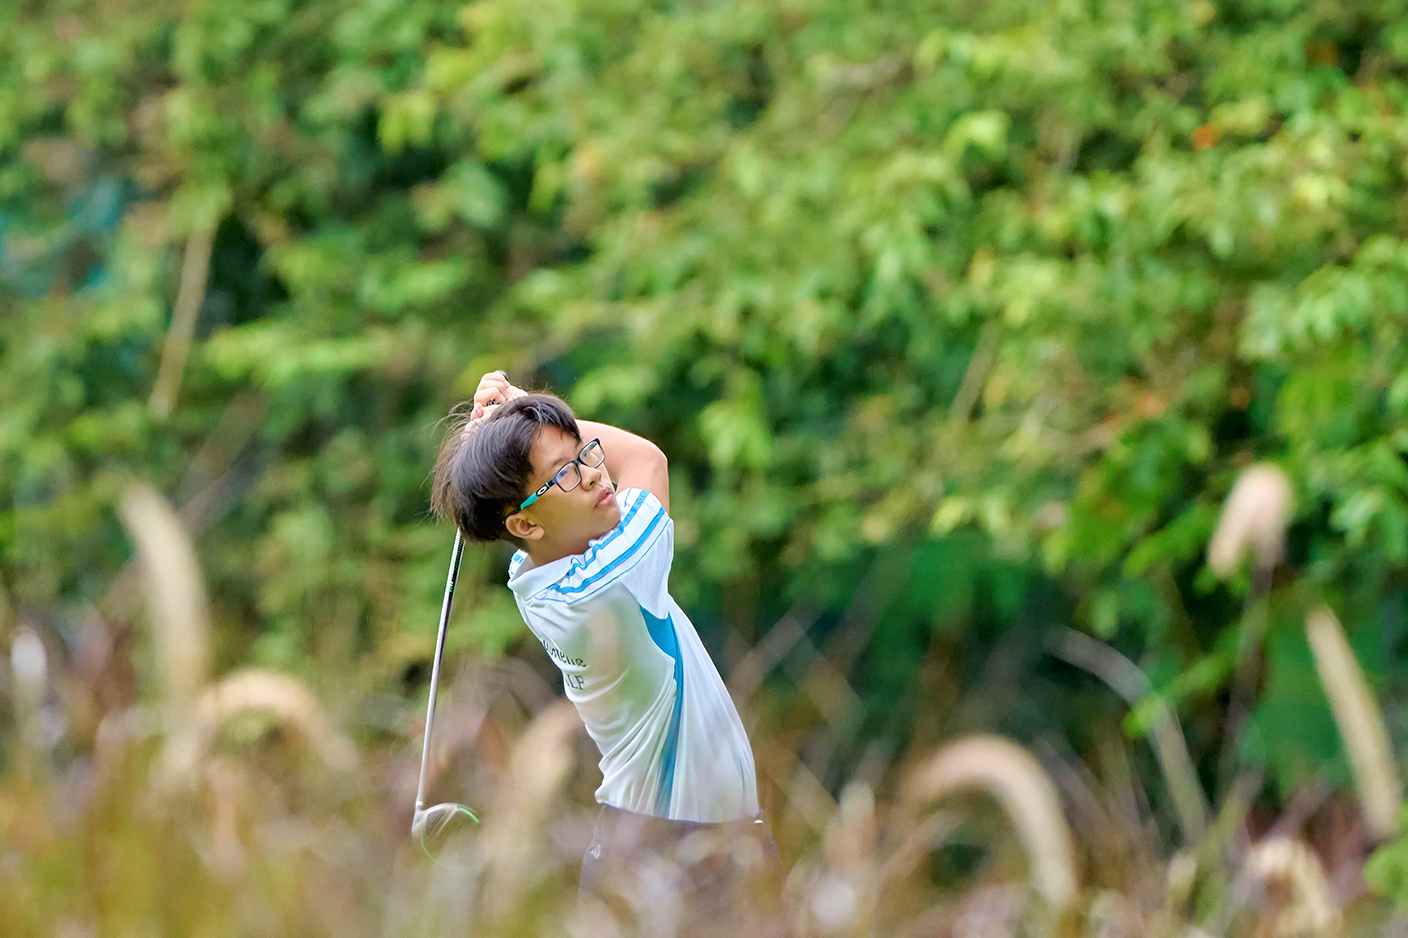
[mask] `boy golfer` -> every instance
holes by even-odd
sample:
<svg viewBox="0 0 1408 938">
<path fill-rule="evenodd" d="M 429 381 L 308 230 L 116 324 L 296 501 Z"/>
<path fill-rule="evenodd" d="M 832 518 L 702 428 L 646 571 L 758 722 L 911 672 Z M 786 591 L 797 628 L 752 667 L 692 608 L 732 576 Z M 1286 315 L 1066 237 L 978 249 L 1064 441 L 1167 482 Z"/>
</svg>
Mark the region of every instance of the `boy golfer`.
<svg viewBox="0 0 1408 938">
<path fill-rule="evenodd" d="M 729 934 L 734 938 L 779 934 L 781 869 L 775 845 L 759 814 L 754 761 L 747 735 L 723 683 L 690 621 L 666 588 L 674 552 L 666 457 L 652 442 L 615 427 L 576 419 L 566 403 L 549 394 L 526 394 L 498 372 L 483 376 L 470 411 L 452 426 L 438 456 L 433 487 L 433 509 L 474 541 L 508 540 L 519 548 L 509 564 L 509 584 L 523 619 L 563 675 L 564 688 L 601 753 L 600 814 L 582 865 L 581 892 L 585 903 L 602 902 L 619 921 L 640 920 L 640 934 Z"/>
</svg>

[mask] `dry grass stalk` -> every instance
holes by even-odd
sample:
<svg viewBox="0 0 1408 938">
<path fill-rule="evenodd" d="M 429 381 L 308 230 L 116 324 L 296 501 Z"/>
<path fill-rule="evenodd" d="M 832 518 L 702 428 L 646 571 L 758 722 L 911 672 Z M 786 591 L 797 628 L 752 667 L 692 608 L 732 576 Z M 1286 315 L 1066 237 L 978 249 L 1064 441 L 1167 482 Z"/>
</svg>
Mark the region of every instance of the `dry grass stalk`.
<svg viewBox="0 0 1408 938">
<path fill-rule="evenodd" d="M 1288 892 L 1289 901 L 1276 913 L 1272 922 L 1272 933 L 1279 938 L 1314 936 L 1318 938 L 1337 938 L 1343 931 L 1342 913 L 1333 900 L 1330 887 L 1322 866 L 1305 844 L 1292 838 L 1274 837 L 1260 842 L 1249 851 L 1244 866 L 1244 874 L 1263 887 L 1279 886 Z"/>
<path fill-rule="evenodd" d="M 1187 850 L 1178 852 L 1169 860 L 1165 873 L 1164 895 L 1166 903 L 1170 908 L 1183 911 L 1193 899 L 1198 883 L 1199 864 L 1197 856 Z"/>
<path fill-rule="evenodd" d="M 193 545 L 172 508 L 158 493 L 143 484 L 133 484 L 124 495 L 119 506 L 123 523 L 135 544 L 146 587 L 153 645 L 160 673 L 162 701 L 170 714 L 187 712 L 207 682 L 209 673 L 209 622 L 207 598 Z"/>
<path fill-rule="evenodd" d="M 1026 897 L 1021 887 L 1010 884 L 987 884 L 972 889 L 963 896 L 957 905 L 951 926 L 951 938 L 1018 938 L 1023 935 L 1023 913 L 1026 906 Z"/>
<path fill-rule="evenodd" d="M 273 717 L 280 726 L 302 739 L 330 770 L 341 773 L 353 770 L 357 761 L 356 752 L 350 740 L 336 729 L 313 693 L 301 682 L 291 676 L 259 669 L 250 669 L 229 675 L 207 690 L 179 728 L 169 736 L 158 763 L 158 780 L 163 789 L 192 788 L 200 778 L 220 728 L 239 715 L 250 713 L 262 713 Z"/>
<path fill-rule="evenodd" d="M 239 831 L 242 812 L 246 806 L 248 792 L 242 770 L 238 764 L 229 759 L 214 758 L 207 765 L 205 776 L 210 803 L 211 841 L 206 861 L 211 868 L 226 879 L 232 879 L 243 872 L 246 860 L 245 847 Z"/>
<path fill-rule="evenodd" d="M 1380 839 L 1388 839 L 1397 833 L 1399 812 L 1403 798 L 1402 784 L 1392 756 L 1386 727 L 1380 710 L 1335 616 L 1327 607 L 1317 607 L 1307 615 L 1306 632 L 1317 670 L 1351 763 L 1362 808 L 1371 832 Z"/>
<path fill-rule="evenodd" d="M 1005 739 L 992 736 L 973 736 L 950 743 L 927 761 L 906 781 L 903 796 L 911 811 L 941 797 L 963 790 L 982 790 L 997 800 L 1019 836 L 1028 857 L 1032 886 L 1054 912 L 1064 912 L 1075 904 L 1079 887 L 1072 836 L 1054 783 L 1037 761 L 1025 749 Z"/>
<path fill-rule="evenodd" d="M 949 418 L 955 422 L 966 423 L 970 421 L 997 356 L 1001 335 L 1001 320 L 993 317 L 984 323 L 976 346 L 959 388 L 950 407 Z"/>
<path fill-rule="evenodd" d="M 1293 501 L 1291 485 L 1283 471 L 1272 464 L 1259 464 L 1248 469 L 1240 476 L 1226 499 L 1220 520 L 1209 547 L 1208 564 L 1218 576 L 1226 578 L 1237 568 L 1246 552 L 1250 551 L 1258 568 L 1264 570 L 1273 569 L 1282 557 L 1285 529 L 1291 516 Z"/>
<path fill-rule="evenodd" d="M 490 919 L 497 919 L 512 912 L 532 880 L 536 857 L 555 802 L 574 764 L 574 742 L 583 725 L 572 703 L 560 699 L 538 714 L 512 749 L 508 772 L 499 787 L 484 824 L 483 854 L 491 859 L 486 891 Z"/>
<path fill-rule="evenodd" d="M 1186 841 L 1191 844 L 1201 841 L 1207 830 L 1209 809 L 1176 714 L 1165 702 L 1159 701 L 1149 730 L 1150 739 L 1169 787 Z M 1058 639 L 1054 651 L 1057 656 L 1099 677 L 1132 707 L 1136 706 L 1153 692 L 1152 684 L 1140 668 L 1113 648 L 1089 636 L 1071 629 L 1064 629 Z"/>
<path fill-rule="evenodd" d="M 826 826 L 822 848 L 822 862 L 804 870 L 804 876 L 793 888 L 804 919 L 799 930 L 807 934 L 832 935 L 867 935 L 872 933 L 874 912 L 880 886 L 879 865 L 876 858 L 877 832 L 874 795 L 869 786 L 861 782 L 851 782 L 842 793 L 838 808 Z"/>
<path fill-rule="evenodd" d="M 42 640 L 34 629 L 27 625 L 20 627 L 11 644 L 10 661 L 12 673 L 12 692 L 16 714 L 22 723 L 41 707 L 47 690 L 47 653 Z"/>
<path fill-rule="evenodd" d="M 14 611 L 12 601 L 3 581 L 0 579 L 0 636 L 9 633 L 11 621 L 14 617 Z"/>
<path fill-rule="evenodd" d="M 871 788 L 862 781 L 851 781 L 842 792 L 837 811 L 826 830 L 823 846 L 825 860 L 829 865 L 842 868 L 861 868 L 874 864 L 877 834 L 875 798 Z"/>
<path fill-rule="evenodd" d="M 172 321 L 163 349 L 156 382 L 149 400 L 149 408 L 156 417 L 166 418 L 174 408 L 193 336 L 198 313 L 205 297 L 214 235 L 213 227 L 205 226 L 190 234 L 185 250 L 180 283 L 173 308 Z"/>
<path fill-rule="evenodd" d="M 44 735 L 40 714 L 49 690 L 48 657 L 44 644 L 35 628 L 25 623 L 18 630 L 11 644 L 9 661 L 11 672 L 10 689 L 15 720 L 21 745 L 16 753 L 19 776 L 26 778 L 36 763 L 32 756 L 44 750 Z"/>
</svg>

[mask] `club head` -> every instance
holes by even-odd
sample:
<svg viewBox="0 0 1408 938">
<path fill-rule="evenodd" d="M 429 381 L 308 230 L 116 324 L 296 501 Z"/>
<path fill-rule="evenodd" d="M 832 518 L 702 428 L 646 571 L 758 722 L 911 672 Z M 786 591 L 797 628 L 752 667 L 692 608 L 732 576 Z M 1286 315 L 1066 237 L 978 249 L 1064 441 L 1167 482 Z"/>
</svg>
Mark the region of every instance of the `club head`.
<svg viewBox="0 0 1408 938">
<path fill-rule="evenodd" d="M 474 823 L 479 823 L 477 816 L 465 806 L 457 803 L 442 803 L 426 808 L 418 808 L 413 815 L 412 837 L 423 841 L 438 838 L 458 822 L 464 823 L 466 818 Z"/>
</svg>

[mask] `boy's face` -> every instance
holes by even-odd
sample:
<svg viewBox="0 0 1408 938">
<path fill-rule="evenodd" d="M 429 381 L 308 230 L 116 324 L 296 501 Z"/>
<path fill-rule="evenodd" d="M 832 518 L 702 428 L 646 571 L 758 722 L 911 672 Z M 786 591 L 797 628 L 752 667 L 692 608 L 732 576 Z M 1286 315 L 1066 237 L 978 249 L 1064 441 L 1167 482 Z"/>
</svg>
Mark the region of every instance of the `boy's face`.
<svg viewBox="0 0 1408 938">
<path fill-rule="evenodd" d="M 582 483 L 574 489 L 565 492 L 556 484 L 526 509 L 516 513 L 541 531 L 522 532 L 545 546 L 547 542 L 576 554 L 586 549 L 587 542 L 612 530 L 620 521 L 620 511 L 606 465 L 592 467 L 578 463 Z M 544 427 L 537 436 L 531 454 L 533 470 L 524 498 L 539 488 L 576 457 L 585 443 L 553 427 Z"/>
</svg>

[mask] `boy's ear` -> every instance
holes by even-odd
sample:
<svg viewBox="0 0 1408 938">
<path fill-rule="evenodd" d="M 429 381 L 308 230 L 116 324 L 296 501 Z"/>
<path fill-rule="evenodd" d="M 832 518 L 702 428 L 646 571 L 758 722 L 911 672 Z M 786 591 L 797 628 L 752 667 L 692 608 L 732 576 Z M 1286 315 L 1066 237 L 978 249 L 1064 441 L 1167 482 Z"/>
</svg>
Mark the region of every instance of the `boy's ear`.
<svg viewBox="0 0 1408 938">
<path fill-rule="evenodd" d="M 540 539 L 545 533 L 542 527 L 526 517 L 523 512 L 519 511 L 508 516 L 505 520 L 505 527 L 509 534 L 520 540 L 528 541 Z"/>
</svg>

